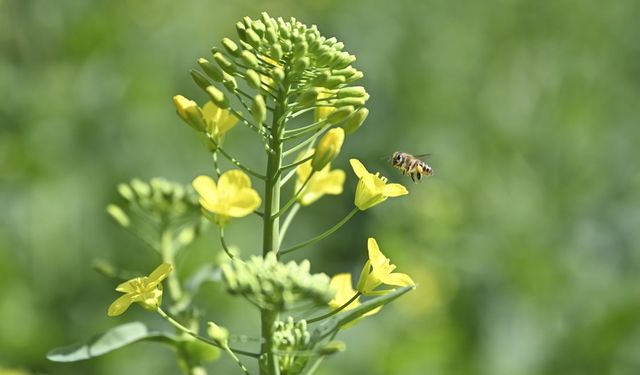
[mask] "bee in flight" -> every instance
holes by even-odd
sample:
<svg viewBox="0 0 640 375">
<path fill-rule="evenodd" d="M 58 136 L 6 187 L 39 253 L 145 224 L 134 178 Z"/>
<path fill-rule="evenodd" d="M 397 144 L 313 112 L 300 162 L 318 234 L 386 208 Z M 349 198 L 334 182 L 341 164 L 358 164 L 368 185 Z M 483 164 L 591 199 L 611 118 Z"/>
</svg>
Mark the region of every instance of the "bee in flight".
<svg viewBox="0 0 640 375">
<path fill-rule="evenodd" d="M 404 175 L 409 175 L 414 183 L 421 180 L 422 176 L 424 175 L 428 176 L 433 174 L 433 170 L 430 166 L 420 159 L 421 158 L 429 156 L 429 154 L 417 155 L 413 155 L 402 152 L 395 152 L 392 156 L 392 162 L 393 166 L 401 170 Z"/>
</svg>

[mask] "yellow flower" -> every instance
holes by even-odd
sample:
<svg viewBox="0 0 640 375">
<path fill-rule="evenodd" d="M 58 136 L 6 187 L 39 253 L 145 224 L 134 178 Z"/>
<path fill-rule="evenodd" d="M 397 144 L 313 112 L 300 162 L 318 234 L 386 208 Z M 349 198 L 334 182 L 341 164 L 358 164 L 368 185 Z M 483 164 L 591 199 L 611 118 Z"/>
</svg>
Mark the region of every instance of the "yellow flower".
<svg viewBox="0 0 640 375">
<path fill-rule="evenodd" d="M 318 171 L 322 169 L 338 155 L 341 149 L 345 136 L 344 128 L 335 128 L 328 131 L 319 142 L 315 152 L 311 161 L 312 170 Z"/>
<path fill-rule="evenodd" d="M 356 292 L 352 287 L 352 281 L 351 274 L 347 273 L 341 273 L 333 276 L 330 282 L 330 288 L 337 292 L 335 296 L 329 303 L 329 306 L 334 310 L 339 308 L 345 304 L 355 296 Z M 360 305 L 359 297 L 343 308 L 343 311 L 351 310 Z M 372 315 L 378 312 L 383 307 L 381 306 L 363 314 L 363 317 Z"/>
<path fill-rule="evenodd" d="M 341 170 L 330 170 L 330 162 L 322 169 L 314 173 L 301 193 L 298 198 L 301 205 L 308 206 L 316 201 L 326 194 L 334 195 L 338 195 L 342 193 L 345 179 L 345 172 Z M 296 171 L 297 175 L 297 179 L 295 191 L 298 191 L 302 185 L 307 179 L 312 172 L 311 159 L 297 167 Z M 297 160 L 301 160 L 314 154 L 314 149 L 310 150 L 299 155 Z"/>
<path fill-rule="evenodd" d="M 415 286 L 415 284 L 409 275 L 402 273 L 393 273 L 396 267 L 395 265 L 390 263 L 390 259 L 386 258 L 380 250 L 376 241 L 374 238 L 368 238 L 368 251 L 369 259 L 365 264 L 358 283 L 358 291 L 365 295 L 374 295 L 379 294 L 379 291 L 373 291 L 379 286 L 383 284 L 393 286 L 397 286 L 401 287 L 408 286 Z"/>
<path fill-rule="evenodd" d="M 378 173 L 375 174 L 369 173 L 362 163 L 356 159 L 350 159 L 350 163 L 359 180 L 356 190 L 355 199 L 355 205 L 361 210 L 365 210 L 385 201 L 389 197 L 394 197 L 409 194 L 403 185 L 395 183 L 387 184 L 387 179 Z"/>
<path fill-rule="evenodd" d="M 238 118 L 232 114 L 229 110 L 219 108 L 218 106 L 211 101 L 209 101 L 204 105 L 202 109 L 205 125 L 205 129 L 208 135 L 219 145 L 223 142 L 224 135 L 237 124 Z"/>
<path fill-rule="evenodd" d="M 108 310 L 108 316 L 116 316 L 120 315 L 126 311 L 132 303 L 136 302 L 146 309 L 151 310 L 157 310 L 161 303 L 162 299 L 162 287 L 161 283 L 168 275 L 173 270 L 170 264 L 163 263 L 147 276 L 139 277 L 130 280 L 119 285 L 115 290 L 126 294 L 115 300 L 110 306 Z"/>
<path fill-rule="evenodd" d="M 261 203 L 261 199 L 257 192 L 251 188 L 251 180 L 242 170 L 230 170 L 221 175 L 217 184 L 211 177 L 202 175 L 195 178 L 192 183 L 194 188 L 200 196 L 199 200 L 202 207 L 209 212 L 216 214 L 215 222 L 222 226 L 228 218 L 233 217 L 238 218 L 246 216 L 252 213 Z"/>
</svg>

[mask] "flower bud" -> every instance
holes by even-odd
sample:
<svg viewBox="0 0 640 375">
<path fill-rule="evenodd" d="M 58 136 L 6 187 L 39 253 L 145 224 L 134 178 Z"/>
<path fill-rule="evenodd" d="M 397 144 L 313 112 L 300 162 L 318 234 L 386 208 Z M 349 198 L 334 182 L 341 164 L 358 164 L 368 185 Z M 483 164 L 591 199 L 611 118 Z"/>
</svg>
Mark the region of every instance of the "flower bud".
<svg viewBox="0 0 640 375">
<path fill-rule="evenodd" d="M 223 46 L 231 56 L 238 57 L 240 53 L 240 50 L 236 43 L 232 40 L 228 38 L 223 38 L 222 40 L 222 44 Z"/>
<path fill-rule="evenodd" d="M 339 69 L 345 68 L 350 65 L 354 62 L 356 61 L 356 57 L 345 52 L 340 52 L 335 58 L 332 62 L 333 67 Z"/>
<path fill-rule="evenodd" d="M 302 40 L 297 41 L 294 48 L 293 54 L 294 58 L 299 58 L 303 56 L 307 53 L 308 47 L 308 45 L 304 39 L 300 39 Z"/>
<path fill-rule="evenodd" d="M 340 99 L 335 101 L 333 104 L 335 107 L 354 106 L 361 106 L 365 104 L 365 103 L 368 99 L 368 94 L 367 96 L 361 97 L 349 97 Z"/>
<path fill-rule="evenodd" d="M 219 326 L 213 322 L 208 322 L 207 333 L 211 337 L 221 345 L 226 346 L 228 342 L 229 332 L 226 328 Z"/>
<path fill-rule="evenodd" d="M 245 80 L 249 86 L 255 89 L 256 89 L 260 88 L 261 84 L 260 77 L 258 73 L 252 69 L 247 69 L 245 72 Z"/>
<path fill-rule="evenodd" d="M 231 75 L 226 73 L 227 72 L 223 72 L 223 84 L 229 91 L 233 92 L 238 89 L 238 85 L 235 78 Z"/>
<path fill-rule="evenodd" d="M 251 110 L 252 115 L 258 126 L 264 122 L 266 118 L 266 106 L 264 98 L 261 94 L 257 94 L 253 99 Z"/>
<path fill-rule="evenodd" d="M 212 85 L 211 85 L 206 88 L 206 92 L 210 97 L 214 104 L 216 104 L 219 108 L 223 109 L 227 109 L 229 106 L 229 102 L 224 93 Z"/>
<path fill-rule="evenodd" d="M 301 74 L 310 64 L 310 59 L 307 57 L 303 57 L 299 59 L 293 64 L 293 72 L 299 74 Z"/>
<path fill-rule="evenodd" d="M 341 84 L 345 84 L 346 80 L 344 76 L 329 76 L 325 81 L 322 86 L 331 89 L 335 88 Z"/>
<path fill-rule="evenodd" d="M 223 73 L 222 69 L 218 66 L 214 64 L 203 58 L 198 58 L 197 62 L 207 75 L 217 82 L 221 82 L 223 79 Z"/>
<path fill-rule="evenodd" d="M 323 345 L 318 349 L 318 353 L 325 356 L 330 355 L 337 353 L 342 352 L 346 350 L 346 346 L 344 342 L 336 340 L 327 343 Z"/>
<path fill-rule="evenodd" d="M 282 82 L 282 81 L 284 78 L 285 74 L 283 69 L 279 67 L 277 67 L 272 69 L 272 76 L 271 76 L 276 83 Z"/>
<path fill-rule="evenodd" d="M 211 83 L 201 72 L 193 69 L 189 72 L 193 80 L 201 89 L 205 90 Z"/>
<path fill-rule="evenodd" d="M 267 41 L 271 44 L 276 43 L 278 40 L 278 34 L 274 27 L 267 27 L 265 34 L 265 37 Z"/>
<path fill-rule="evenodd" d="M 346 83 L 351 83 L 362 78 L 363 78 L 364 74 L 360 71 L 357 71 L 351 75 L 346 79 Z"/>
<path fill-rule="evenodd" d="M 369 111 L 367 108 L 360 108 L 354 113 L 345 120 L 341 127 L 345 130 L 346 134 L 352 134 L 359 129 L 359 128 L 366 119 L 368 117 Z"/>
<path fill-rule="evenodd" d="M 220 52 L 216 52 L 213 56 L 217 64 L 226 72 L 230 74 L 233 74 L 236 70 L 236 66 L 230 61 L 221 53 Z"/>
<path fill-rule="evenodd" d="M 317 88 L 313 87 L 314 88 L 311 88 L 299 95 L 297 100 L 298 104 L 299 105 L 305 107 L 309 105 L 310 105 L 316 101 L 320 92 L 321 91 Z"/>
<path fill-rule="evenodd" d="M 111 204 L 107 206 L 107 211 L 110 216 L 120 225 L 123 227 L 128 227 L 130 224 L 130 220 L 128 216 L 126 214 L 119 206 L 112 204 Z"/>
<path fill-rule="evenodd" d="M 236 30 L 238 35 L 241 40 L 245 41 L 246 39 L 246 26 L 240 21 L 236 23 Z"/>
<path fill-rule="evenodd" d="M 204 129 L 204 124 L 200 110 L 197 105 L 197 103 L 193 101 L 188 99 L 181 95 L 177 95 L 172 98 L 176 107 L 179 117 L 194 129 L 199 132 L 202 132 Z"/>
<path fill-rule="evenodd" d="M 253 22 L 252 20 L 251 28 L 255 31 L 257 35 L 261 38 L 264 36 L 266 29 L 266 27 L 264 23 L 260 20 L 254 20 Z"/>
<path fill-rule="evenodd" d="M 241 59 L 250 67 L 252 68 L 256 68 L 257 67 L 259 63 L 257 57 L 251 52 L 247 50 L 244 50 L 240 55 Z"/>
<path fill-rule="evenodd" d="M 312 169 L 316 171 L 320 171 L 338 155 L 344 141 L 345 135 L 344 129 L 340 128 L 335 128 L 328 131 L 319 142 L 311 162 Z"/>
<path fill-rule="evenodd" d="M 334 125 L 342 121 L 351 115 L 354 111 L 354 107 L 352 106 L 346 106 L 337 109 L 333 112 L 327 117 L 327 123 Z"/>
<path fill-rule="evenodd" d="M 364 87 L 360 86 L 354 86 L 352 87 L 347 87 L 339 89 L 337 93 L 337 96 L 340 100 L 340 98 L 351 97 L 362 97 L 367 95 L 367 93 Z"/>
<path fill-rule="evenodd" d="M 259 35 L 252 29 L 247 29 L 245 33 L 246 35 L 246 40 L 244 40 L 248 43 L 253 47 L 257 49 L 260 45 L 261 43 L 261 39 Z"/>
<path fill-rule="evenodd" d="M 271 56 L 274 60 L 279 61 L 282 57 L 284 53 L 282 49 L 282 46 L 278 43 L 273 43 L 271 47 Z"/>
</svg>

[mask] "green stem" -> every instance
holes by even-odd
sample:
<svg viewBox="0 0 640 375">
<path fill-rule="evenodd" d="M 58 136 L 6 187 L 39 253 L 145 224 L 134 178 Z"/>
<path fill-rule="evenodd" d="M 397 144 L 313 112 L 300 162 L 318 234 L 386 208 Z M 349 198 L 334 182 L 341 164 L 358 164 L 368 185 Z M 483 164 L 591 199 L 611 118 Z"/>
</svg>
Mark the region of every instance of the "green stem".
<svg viewBox="0 0 640 375">
<path fill-rule="evenodd" d="M 304 147 L 313 143 L 319 136 L 323 134 L 324 131 L 328 129 L 331 125 L 326 125 L 319 130 L 315 133 L 315 134 L 304 141 L 283 152 L 283 155 L 286 156 L 290 155 L 291 153 L 295 152 Z"/>
<path fill-rule="evenodd" d="M 310 367 L 305 374 L 306 375 L 313 375 L 325 357 L 325 355 L 321 355 L 321 356 L 317 358 L 315 362 Z M 329 341 L 333 340 L 337 334 L 339 330 L 337 329 L 333 331 L 332 335 Z"/>
<path fill-rule="evenodd" d="M 224 349 L 221 345 L 214 340 L 209 339 L 205 337 L 201 336 L 195 332 L 184 326 L 173 318 L 160 308 L 159 307 L 156 311 L 168 322 L 176 328 L 181 331 L 203 342 L 208 344 L 219 348 Z M 228 349 L 237 354 L 249 357 L 255 358 L 259 358 L 260 354 L 250 352 L 238 349 L 230 348 Z"/>
<path fill-rule="evenodd" d="M 161 255 L 164 263 L 170 264 L 175 268 L 175 251 L 173 245 L 173 237 L 170 229 L 166 229 L 162 231 L 161 238 Z M 167 280 L 168 284 L 169 293 L 173 302 L 176 303 L 182 298 L 182 289 L 176 272 L 170 272 Z"/>
<path fill-rule="evenodd" d="M 288 98 L 290 87 L 290 82 L 286 76 L 279 91 L 273 116 L 273 121 L 269 141 L 270 151 L 267 155 L 267 167 L 265 183 L 263 226 L 263 257 L 271 252 L 278 254 L 280 237 L 279 228 L 279 218 L 274 215 L 280 208 L 280 184 L 283 149 L 282 135 L 284 131 L 286 118 L 285 113 L 288 103 Z M 273 340 L 273 326 L 278 317 L 278 312 L 267 309 L 261 309 L 261 334 L 262 338 L 261 353 L 265 358 L 265 366 L 260 366 L 260 375 L 279 375 L 279 367 Z"/>
<path fill-rule="evenodd" d="M 211 142 L 215 145 L 216 149 L 216 151 L 218 151 L 233 164 L 247 173 L 262 180 L 264 180 L 267 178 L 265 176 L 258 173 L 245 166 L 230 155 L 222 148 L 216 142 L 213 137 L 210 137 Z"/>
<path fill-rule="evenodd" d="M 236 355 L 229 347 L 226 343 L 222 345 L 223 349 L 234 359 L 241 369 L 246 375 L 250 375 L 249 371 L 239 358 Z"/>
<path fill-rule="evenodd" d="M 280 246 L 281 246 L 287 231 L 293 219 L 299 210 L 301 206 L 299 203 L 297 203 L 293 205 L 293 206 L 286 217 L 281 228 L 280 234 L 279 245 Z"/>
<path fill-rule="evenodd" d="M 226 243 L 224 235 L 224 227 L 222 226 L 220 226 L 219 231 L 220 242 L 222 247 L 225 252 L 230 258 L 230 259 L 234 259 L 236 258 L 234 254 L 231 252 Z"/>
<path fill-rule="evenodd" d="M 297 128 L 285 133 L 286 137 L 282 141 L 287 141 L 293 139 L 295 139 L 309 132 L 314 131 L 322 126 L 326 123 L 326 119 L 323 119 L 311 124 L 303 127 Z"/>
<path fill-rule="evenodd" d="M 318 317 L 307 320 L 307 323 L 312 323 L 323 320 L 332 316 L 336 314 L 344 309 L 356 300 L 361 294 L 360 292 L 356 292 L 356 294 L 350 299 L 345 303 L 336 309 L 331 311 L 328 313 Z"/>
<path fill-rule="evenodd" d="M 290 164 L 284 165 L 281 168 L 282 171 L 292 168 L 296 167 L 312 159 L 314 155 L 313 154 L 309 156 L 297 161 Z"/>
<path fill-rule="evenodd" d="M 321 234 L 311 239 L 299 244 L 279 252 L 283 255 L 292 252 L 307 246 L 315 243 L 325 238 L 333 233 L 346 223 L 352 217 L 360 210 L 356 207 L 339 222 L 328 230 Z"/>
<path fill-rule="evenodd" d="M 214 151 L 212 154 L 213 161 L 215 170 L 216 177 L 218 180 L 221 174 L 221 173 L 218 162 L 217 151 Z"/>
<path fill-rule="evenodd" d="M 274 218 L 277 218 L 283 215 L 297 200 L 297 199 L 302 192 L 305 188 L 311 179 L 316 170 L 312 170 L 312 171 L 292 197 L 275 215 L 274 213 Z"/>
</svg>

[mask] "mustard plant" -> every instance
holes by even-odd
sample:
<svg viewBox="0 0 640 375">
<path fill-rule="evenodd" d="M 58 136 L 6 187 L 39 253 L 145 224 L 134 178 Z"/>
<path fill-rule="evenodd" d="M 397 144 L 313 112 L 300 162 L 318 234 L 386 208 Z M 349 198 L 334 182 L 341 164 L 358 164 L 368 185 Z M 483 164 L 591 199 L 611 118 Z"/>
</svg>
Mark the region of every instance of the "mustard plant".
<svg viewBox="0 0 640 375">
<path fill-rule="evenodd" d="M 382 252 L 373 237 L 367 243 L 368 256 L 355 286 L 350 273 L 341 273 L 331 278 L 323 273 L 312 273 L 309 260 L 296 261 L 289 259 L 291 253 L 316 248 L 316 244 L 342 227 L 356 214 L 378 205 L 389 198 L 408 194 L 404 186 L 390 182 L 378 173 L 372 173 L 357 159 L 350 160 L 357 185 L 352 209 L 332 227 L 310 239 L 291 246 L 283 246 L 283 239 L 300 211 L 328 195 L 341 195 L 348 174 L 331 166 L 348 136 L 352 137 L 369 115 L 365 105 L 369 97 L 364 87 L 354 85 L 364 74 L 352 66 L 357 58 L 344 50 L 344 45 L 335 39 L 322 36 L 315 25 L 308 27 L 294 18 L 287 21 L 263 13 L 259 19 L 245 18 L 235 24 L 239 39 L 224 38 L 208 59 L 200 58 L 191 76 L 207 98 L 203 105 L 179 94 L 173 98 L 178 115 L 197 135 L 212 158 L 212 176 L 196 176 L 188 186 L 158 178 L 146 182 L 136 179 L 118 186 L 120 201 L 107 207 L 108 213 L 123 227 L 137 236 L 158 254 L 160 264 L 147 276 L 128 275 L 106 264 L 97 267 L 103 274 L 120 280 L 115 291 L 123 293 L 106 309 L 109 316 L 121 315 L 134 303 L 158 314 L 168 322 L 173 331 L 156 331 L 139 321 L 118 326 L 83 343 L 52 350 L 47 357 L 55 361 L 74 361 L 92 358 L 141 340 L 161 342 L 173 348 L 180 366 L 186 374 L 202 375 L 207 373 L 204 363 L 217 359 L 222 349 L 238 364 L 238 371 L 245 374 L 280 375 L 312 374 L 325 357 L 344 350 L 345 344 L 335 339 L 339 332 L 380 311 L 383 306 L 416 286 L 407 274 L 394 272 L 396 267 Z M 211 280 L 221 282 L 230 295 L 243 298 L 260 313 L 260 329 L 254 341 L 241 339 L 218 322 L 206 321 L 207 314 L 193 302 L 201 284 Z M 214 264 L 206 264 L 195 274 L 177 276 L 176 255 L 190 245 L 208 227 L 214 227 L 227 260 Z M 249 215 L 258 215 L 262 222 L 261 250 L 245 257 L 227 245 L 224 228 Z M 234 127 L 243 126 L 254 132 L 255 140 L 246 139 L 245 144 L 252 142 L 264 149 L 265 165 L 263 169 L 248 166 L 239 155 L 226 147 L 224 139 L 234 136 Z M 293 184 L 292 195 L 284 200 L 282 196 L 287 184 Z M 223 172 L 219 158 L 224 158 L 232 168 Z M 163 282 L 167 282 L 168 294 L 163 302 Z"/>
</svg>

